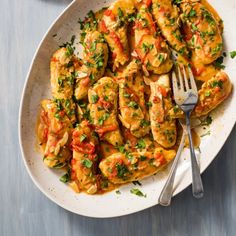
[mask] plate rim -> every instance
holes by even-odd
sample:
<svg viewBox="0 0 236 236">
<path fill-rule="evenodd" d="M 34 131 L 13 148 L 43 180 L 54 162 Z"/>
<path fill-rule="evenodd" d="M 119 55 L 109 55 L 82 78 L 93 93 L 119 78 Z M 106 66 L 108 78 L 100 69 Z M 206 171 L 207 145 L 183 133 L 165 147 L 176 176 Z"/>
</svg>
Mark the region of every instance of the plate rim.
<svg viewBox="0 0 236 236">
<path fill-rule="evenodd" d="M 55 18 L 46 31 L 39 43 L 32 58 L 26 77 L 21 94 L 19 110 L 18 115 L 18 138 L 20 146 L 21 154 L 22 160 L 23 158 L 24 165 L 30 177 L 33 182 L 42 193 L 53 202 L 57 205 L 65 209 L 70 212 L 83 216 L 94 218 L 111 218 L 128 215 L 136 213 L 145 210 L 154 206 L 159 205 L 158 201 L 155 203 L 150 204 L 152 205 L 142 207 L 142 209 L 136 210 L 132 210 L 126 213 L 111 214 L 108 216 L 92 214 L 88 214 L 80 213 L 77 211 L 70 208 L 66 205 L 55 199 L 48 193 L 44 189 L 37 180 L 31 171 L 28 164 L 26 160 L 26 155 L 23 146 L 22 122 L 23 116 L 23 105 L 26 98 L 25 93 L 26 95 L 26 90 L 31 73 L 33 66 L 39 51 L 43 43 L 57 21 L 66 13 L 68 9 L 72 7 L 78 0 L 73 0 L 68 6 L 63 9 L 61 13 Z M 209 160 L 207 164 L 200 170 L 201 174 L 206 170 L 216 157 L 221 150 L 225 143 L 228 139 L 235 125 L 236 121 L 236 116 L 233 122 L 228 127 L 228 134 L 226 138 L 222 143 L 218 149 L 212 156 L 215 156 Z M 181 187 L 174 191 L 173 198 L 178 194 L 184 190 L 190 185 L 192 184 L 192 180 L 184 182 Z"/>
</svg>

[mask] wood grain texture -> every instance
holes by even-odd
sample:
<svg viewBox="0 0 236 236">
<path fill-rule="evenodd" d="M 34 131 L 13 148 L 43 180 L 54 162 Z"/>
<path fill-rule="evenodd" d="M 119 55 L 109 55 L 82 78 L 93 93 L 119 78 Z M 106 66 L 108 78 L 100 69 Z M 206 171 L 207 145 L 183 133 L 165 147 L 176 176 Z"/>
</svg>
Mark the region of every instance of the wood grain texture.
<svg viewBox="0 0 236 236">
<path fill-rule="evenodd" d="M 0 70 L 1 74 L 0 83 L 1 90 L 0 97 L 0 142 L 2 146 L 0 153 L 0 171 L 2 178 L 0 184 L 0 236 L 7 236 L 32 236 L 49 236 L 53 235 L 62 236 L 69 235 L 73 236 L 108 235 L 122 235 L 148 236 L 152 235 L 195 236 L 207 236 L 212 235 L 216 236 L 235 235 L 236 228 L 236 127 L 235 127 L 222 150 L 212 164 L 203 175 L 203 181 L 205 188 L 205 197 L 200 200 L 193 199 L 190 187 L 173 199 L 172 205 L 168 208 L 157 206 L 132 215 L 110 219 L 93 219 L 71 214 L 50 201 L 35 187 L 27 173 L 22 160 L 18 142 L 18 113 L 21 94 L 29 66 L 34 53 L 42 37 L 49 26 L 60 12 L 68 5 L 70 1 L 50 0 L 1 0 L 0 15 L 1 24 L 0 35 Z"/>
</svg>

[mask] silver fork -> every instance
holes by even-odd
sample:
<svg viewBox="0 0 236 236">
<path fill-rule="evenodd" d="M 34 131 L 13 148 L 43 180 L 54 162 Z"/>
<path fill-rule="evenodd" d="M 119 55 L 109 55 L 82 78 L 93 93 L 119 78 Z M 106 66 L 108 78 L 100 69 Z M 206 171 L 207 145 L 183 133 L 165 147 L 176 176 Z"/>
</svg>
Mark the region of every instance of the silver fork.
<svg viewBox="0 0 236 236">
<path fill-rule="evenodd" d="M 179 66 L 177 66 L 178 72 L 178 80 L 176 74 L 173 70 L 172 75 L 173 91 L 174 95 L 174 99 L 177 105 L 184 111 L 186 119 L 186 123 L 189 140 L 190 148 L 191 159 L 192 173 L 192 192 L 194 197 L 199 198 L 203 197 L 204 193 L 202 182 L 200 174 L 200 170 L 197 162 L 193 144 L 191 132 L 190 117 L 191 113 L 196 105 L 198 101 L 198 93 L 197 88 L 193 74 L 190 68 L 191 67 L 188 67 L 188 71 L 189 81 L 186 72 L 185 68 L 186 67 L 182 66 L 183 77 Z"/>
<path fill-rule="evenodd" d="M 178 150 L 172 165 L 170 171 L 168 178 L 163 188 L 158 200 L 159 204 L 160 204 L 163 206 L 168 206 L 170 205 L 173 191 L 173 186 L 176 172 L 178 164 L 182 151 L 184 147 L 184 144 L 187 133 L 187 130 L 185 124 L 179 120 L 180 123 L 183 129 L 183 133 L 181 139 L 178 149 Z"/>
</svg>

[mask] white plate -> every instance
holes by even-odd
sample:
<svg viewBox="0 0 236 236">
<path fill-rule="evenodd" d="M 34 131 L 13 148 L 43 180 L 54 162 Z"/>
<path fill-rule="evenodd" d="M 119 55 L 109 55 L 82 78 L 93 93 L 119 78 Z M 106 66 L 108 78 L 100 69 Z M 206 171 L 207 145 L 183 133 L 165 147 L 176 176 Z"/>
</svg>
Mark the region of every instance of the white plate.
<svg viewBox="0 0 236 236">
<path fill-rule="evenodd" d="M 62 207 L 72 212 L 82 215 L 93 217 L 111 217 L 124 215 L 139 211 L 157 204 L 157 199 L 164 184 L 168 173 L 168 169 L 142 181 L 142 186 L 138 188 L 148 196 L 145 198 L 136 196 L 130 193 L 130 189 L 134 187 L 133 183 L 120 188 L 121 195 L 117 195 L 114 191 L 103 195 L 95 196 L 91 196 L 84 194 L 76 194 L 66 185 L 58 180 L 61 174 L 44 166 L 42 160 L 42 155 L 35 150 L 35 124 L 37 113 L 39 108 L 40 100 L 50 97 L 50 89 L 49 66 L 50 58 L 53 52 L 57 49 L 59 45 L 71 39 L 71 36 L 75 34 L 77 44 L 79 40 L 78 37 L 80 33 L 78 21 L 79 17 L 83 19 L 89 10 L 95 11 L 109 4 L 112 0 L 105 1 L 99 0 L 88 1 L 84 0 L 79 0 L 71 3 L 68 7 L 55 22 L 45 36 L 38 49 L 32 62 L 25 85 L 22 97 L 19 119 L 19 129 L 21 149 L 24 162 L 30 176 L 39 189 L 50 199 Z M 213 113 L 213 122 L 210 128 L 211 132 L 211 136 L 206 136 L 202 139 L 200 163 L 201 172 L 205 170 L 215 157 L 223 145 L 230 133 L 234 125 L 236 119 L 235 106 L 235 92 L 229 99 Z M 225 0 L 223 5 L 221 0 L 211 0 L 212 4 L 223 18 L 225 27 L 224 34 L 227 56 L 229 51 L 236 50 L 236 37 L 235 24 L 236 0 Z M 189 155 L 189 150 L 185 150 L 183 154 L 178 170 L 175 184 L 176 188 L 174 193 L 175 195 L 184 189 L 191 183 L 191 179 Z M 236 83 L 236 59 L 232 60 L 228 55 L 225 61 L 226 70 L 235 86 Z"/>
</svg>

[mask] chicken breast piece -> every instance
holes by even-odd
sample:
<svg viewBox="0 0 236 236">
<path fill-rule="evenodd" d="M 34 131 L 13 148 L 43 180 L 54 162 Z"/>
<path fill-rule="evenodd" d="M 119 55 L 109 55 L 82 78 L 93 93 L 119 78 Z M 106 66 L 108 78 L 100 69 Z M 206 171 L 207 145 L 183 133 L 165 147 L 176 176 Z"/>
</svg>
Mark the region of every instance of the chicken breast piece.
<svg viewBox="0 0 236 236">
<path fill-rule="evenodd" d="M 78 64 L 78 59 L 76 59 L 73 53 L 71 46 L 67 46 L 59 49 L 54 53 L 50 63 L 51 81 L 52 96 L 56 101 L 64 110 L 66 114 L 70 119 L 73 124 L 76 121 L 75 110 L 76 107 L 74 103 L 72 98 L 73 94 L 75 78 L 75 64 Z"/>
<path fill-rule="evenodd" d="M 179 16 L 180 14 L 178 9 L 177 6 L 173 5 L 171 0 L 152 0 L 153 4 L 152 5 L 153 15 L 163 35 L 167 40 L 170 46 L 175 50 L 181 54 L 187 56 L 188 54 L 187 46 L 180 31 L 179 24 L 180 23 Z"/>
<path fill-rule="evenodd" d="M 177 133 L 176 123 L 175 119 L 170 118 L 168 111 L 172 108 L 171 93 L 170 83 L 168 75 L 163 75 L 155 82 L 150 82 L 151 93 L 149 101 L 151 105 L 149 109 L 150 118 L 151 124 L 151 128 L 154 140 L 159 144 L 165 148 L 169 148 L 175 145 L 176 141 Z"/>
<path fill-rule="evenodd" d="M 156 173 L 165 166 L 174 158 L 176 154 L 175 150 L 166 150 L 162 148 L 157 148 L 152 152 L 135 152 L 126 154 L 120 153 L 115 153 L 100 162 L 99 167 L 104 176 L 108 177 L 108 180 L 115 184 L 122 184 L 137 180 L 139 180 Z"/>
<path fill-rule="evenodd" d="M 199 98 L 198 102 L 194 110 L 191 115 L 191 116 L 196 117 L 200 117 L 206 115 L 211 111 L 221 104 L 230 94 L 232 90 L 232 85 L 228 76 L 224 71 L 219 71 L 214 77 L 207 81 L 203 83 L 201 88 L 198 92 Z M 184 117 L 184 113 L 178 108 L 178 106 L 173 107 L 175 108 L 170 109 L 169 113 L 171 117 L 177 118 L 181 118 Z"/>
<path fill-rule="evenodd" d="M 88 96 L 90 105 L 89 106 L 90 110 L 90 114 L 92 121 L 96 128 L 96 131 L 99 135 L 101 140 L 104 140 L 115 146 L 121 145 L 123 142 L 119 127 L 117 120 L 117 113 L 118 87 L 117 83 L 110 77 L 103 77 L 91 88 L 89 89 Z"/>
<path fill-rule="evenodd" d="M 71 120 L 67 117 L 66 113 L 63 108 L 58 106 L 57 102 L 50 100 L 42 100 L 41 105 L 40 120 L 37 131 L 37 135 L 41 146 L 43 147 L 44 157 L 44 164 L 51 168 L 60 168 L 66 165 L 71 157 L 70 144 L 70 137 L 72 126 Z"/>
<path fill-rule="evenodd" d="M 120 66 L 125 64 L 129 59 L 129 49 L 127 31 L 128 16 L 135 12 L 135 0 L 118 0 L 113 3 L 110 6 L 104 13 L 103 17 L 100 23 L 100 30 L 104 35 L 107 42 L 112 53 L 113 63 L 113 71 Z"/>
<path fill-rule="evenodd" d="M 181 9 L 183 13 L 181 15 L 182 20 L 184 24 L 184 31 L 187 32 L 187 37 L 184 37 L 187 39 L 188 45 L 195 53 L 199 61 L 200 61 L 204 64 L 209 64 L 216 60 L 221 54 L 223 49 L 223 41 L 221 31 L 218 26 L 218 24 L 213 15 L 205 6 L 198 2 L 189 0 L 180 4 Z"/>
<path fill-rule="evenodd" d="M 75 99 L 80 100 L 88 96 L 88 88 L 104 75 L 104 72 L 107 65 L 108 57 L 108 48 L 107 44 L 104 39 L 102 34 L 97 31 L 89 31 L 88 33 L 87 31 L 84 41 L 84 46 L 85 46 L 83 55 L 84 67 L 82 68 L 82 72 L 86 75 L 81 78 L 76 79 L 75 92 Z"/>
<path fill-rule="evenodd" d="M 146 109 L 144 95 L 144 83 L 142 75 L 138 71 L 130 76 L 125 76 L 119 80 L 119 98 L 120 114 L 119 116 L 120 120 L 125 127 L 130 130 L 131 134 L 132 134 L 136 137 L 142 137 L 149 133 L 150 128 L 149 127 L 150 125 L 148 113 Z"/>
<path fill-rule="evenodd" d="M 142 4 L 140 7 L 136 17 L 134 28 L 135 47 L 135 51 L 140 59 L 142 63 L 144 68 L 144 72 L 149 71 L 158 74 L 166 73 L 169 72 L 173 64 L 170 58 L 170 52 L 168 46 L 161 35 L 157 33 L 156 26 L 149 11 L 149 9 L 146 4 Z"/>
<path fill-rule="evenodd" d="M 71 180 L 76 183 L 77 187 L 78 187 L 79 191 L 84 191 L 89 194 L 95 194 L 98 190 L 97 181 L 97 177 L 98 157 L 96 153 L 96 146 L 98 142 L 96 135 L 87 121 L 82 121 L 74 130 L 72 134 L 72 141 L 71 145 L 73 150 L 73 157 L 71 161 Z"/>
</svg>

